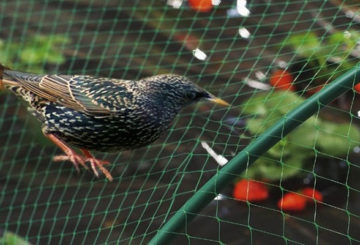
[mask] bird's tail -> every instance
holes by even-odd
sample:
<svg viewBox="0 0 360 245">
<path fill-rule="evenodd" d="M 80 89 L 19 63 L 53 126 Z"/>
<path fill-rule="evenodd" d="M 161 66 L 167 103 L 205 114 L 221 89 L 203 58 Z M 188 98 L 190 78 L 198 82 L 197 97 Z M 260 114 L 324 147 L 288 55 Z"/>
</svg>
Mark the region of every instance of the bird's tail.
<svg viewBox="0 0 360 245">
<path fill-rule="evenodd" d="M 0 90 L 1 90 L 5 89 L 5 85 L 16 85 L 18 84 L 14 81 L 9 80 L 5 78 L 5 74 L 7 70 L 11 70 L 11 69 L 1 64 L 0 65 Z"/>
<path fill-rule="evenodd" d="M 5 67 L 4 66 L 0 64 L 0 90 L 3 90 L 4 89 L 3 76 L 4 71 Z"/>
</svg>

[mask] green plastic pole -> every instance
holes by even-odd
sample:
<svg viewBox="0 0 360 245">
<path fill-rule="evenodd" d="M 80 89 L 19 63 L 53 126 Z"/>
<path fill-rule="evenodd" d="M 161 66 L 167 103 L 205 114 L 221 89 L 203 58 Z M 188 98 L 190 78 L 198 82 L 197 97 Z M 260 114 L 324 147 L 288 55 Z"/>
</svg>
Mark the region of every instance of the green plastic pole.
<svg viewBox="0 0 360 245">
<path fill-rule="evenodd" d="M 340 95 L 351 89 L 353 85 L 360 81 L 360 65 L 357 65 L 351 70 L 338 78 L 326 86 L 320 91 L 308 99 L 295 109 L 287 114 L 273 126 L 256 139 L 231 160 L 187 201 L 156 234 L 150 242 L 151 245 L 158 244 L 168 244 L 171 239 L 179 230 L 183 230 L 190 221 L 193 218 L 220 193 L 221 190 L 237 177 L 251 164 L 261 155 L 271 148 L 282 138 L 305 121 L 315 113 L 323 106 L 329 103 Z"/>
</svg>

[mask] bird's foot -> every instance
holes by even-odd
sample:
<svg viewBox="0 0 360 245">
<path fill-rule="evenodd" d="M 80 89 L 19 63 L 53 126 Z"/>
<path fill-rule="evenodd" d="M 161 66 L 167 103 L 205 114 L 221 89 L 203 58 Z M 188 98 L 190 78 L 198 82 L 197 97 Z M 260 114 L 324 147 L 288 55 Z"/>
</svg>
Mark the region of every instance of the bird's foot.
<svg viewBox="0 0 360 245">
<path fill-rule="evenodd" d="M 83 166 L 85 169 L 89 169 L 88 168 L 85 163 L 84 158 L 80 155 L 79 155 L 73 150 L 69 147 L 63 142 L 54 135 L 52 134 L 45 134 L 46 138 L 47 137 L 61 149 L 62 149 L 65 154 L 65 155 L 58 156 L 54 157 L 53 161 L 62 161 L 67 160 L 71 161 L 74 165 L 77 171 L 79 172 L 79 165 Z"/>
<path fill-rule="evenodd" d="M 98 178 L 99 174 L 97 170 L 98 167 L 110 182 L 114 179 L 113 178 L 110 173 L 103 165 L 108 164 L 110 162 L 97 159 L 96 158 L 92 156 L 90 152 L 84 149 L 80 149 L 84 155 L 84 156 L 78 154 L 59 139 L 54 135 L 52 134 L 44 134 L 60 148 L 64 151 L 65 155 L 60 155 L 53 158 L 54 161 L 71 161 L 74 165 L 77 171 L 79 172 L 79 165 L 80 165 L 86 169 L 88 169 L 88 168 L 85 163 L 89 162 L 92 170 Z"/>
<path fill-rule="evenodd" d="M 90 152 L 84 149 L 81 149 L 86 158 L 86 162 L 89 162 L 92 170 L 93 170 L 94 174 L 98 177 L 99 175 L 97 168 L 101 169 L 100 170 L 110 182 L 111 181 L 114 179 L 110 173 L 103 165 L 108 164 L 110 164 L 110 162 L 102 160 L 97 159 L 93 156 L 92 156 Z"/>
<path fill-rule="evenodd" d="M 106 177 L 109 181 L 112 181 L 113 179 L 112 175 L 110 173 L 103 165 L 110 164 L 110 162 L 108 161 L 101 160 L 97 159 L 91 155 L 89 156 L 86 155 L 84 156 L 79 155 L 74 152 L 72 156 L 66 155 L 59 155 L 54 157 L 52 161 L 71 161 L 74 165 L 78 172 L 79 172 L 79 164 L 85 168 L 86 169 L 90 169 L 86 166 L 85 162 L 89 162 L 92 170 L 96 177 L 99 177 L 99 172 L 98 174 L 97 168 L 101 169 L 100 170 Z"/>
<path fill-rule="evenodd" d="M 53 157 L 53 161 L 57 162 L 62 161 L 68 161 L 72 162 L 78 172 L 80 172 L 79 165 L 80 165 L 86 169 L 88 169 L 88 168 L 85 163 L 86 162 L 86 158 L 76 153 L 76 152 L 72 150 L 64 153 L 66 153 L 66 155 L 60 155 Z"/>
</svg>

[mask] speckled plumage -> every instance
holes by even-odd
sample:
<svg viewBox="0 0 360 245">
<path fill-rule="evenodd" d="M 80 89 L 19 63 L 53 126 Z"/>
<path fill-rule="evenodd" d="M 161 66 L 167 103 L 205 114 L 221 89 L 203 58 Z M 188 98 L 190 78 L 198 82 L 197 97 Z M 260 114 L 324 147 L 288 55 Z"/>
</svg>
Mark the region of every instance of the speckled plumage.
<svg viewBox="0 0 360 245">
<path fill-rule="evenodd" d="M 38 75 L 14 71 L 3 68 L 2 82 L 5 86 L 28 102 L 30 111 L 43 125 L 43 131 L 45 135 L 53 135 L 61 141 L 86 150 L 107 151 L 116 151 L 128 149 L 133 149 L 147 145 L 156 140 L 168 127 L 178 112 L 186 105 L 204 98 L 211 100 L 220 100 L 194 84 L 185 77 L 171 74 L 153 76 L 136 81 L 105 78 L 81 75 Z"/>
</svg>

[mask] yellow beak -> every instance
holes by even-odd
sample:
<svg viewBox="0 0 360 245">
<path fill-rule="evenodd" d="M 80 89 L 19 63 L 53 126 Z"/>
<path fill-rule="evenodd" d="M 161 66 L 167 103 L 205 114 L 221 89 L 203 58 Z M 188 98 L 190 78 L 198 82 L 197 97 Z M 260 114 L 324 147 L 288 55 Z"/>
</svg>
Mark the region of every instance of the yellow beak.
<svg viewBox="0 0 360 245">
<path fill-rule="evenodd" d="M 209 100 L 214 103 L 217 104 L 224 106 L 230 106 L 230 104 L 223 100 L 219 98 L 215 97 L 211 98 Z"/>
</svg>

